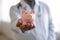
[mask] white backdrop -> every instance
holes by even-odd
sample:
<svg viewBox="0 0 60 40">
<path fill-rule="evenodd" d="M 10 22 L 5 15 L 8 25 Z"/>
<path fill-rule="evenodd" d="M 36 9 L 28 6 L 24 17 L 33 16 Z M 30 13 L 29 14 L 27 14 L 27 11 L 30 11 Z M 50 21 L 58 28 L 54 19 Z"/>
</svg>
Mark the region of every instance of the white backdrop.
<svg viewBox="0 0 60 40">
<path fill-rule="evenodd" d="M 1 20 L 1 2 L 3 1 L 0 0 L 0 22 Z"/>
<path fill-rule="evenodd" d="M 55 30 L 56 32 L 60 32 L 59 28 L 60 30 L 60 17 L 59 19 L 60 15 L 60 4 L 59 6 L 60 0 L 39 0 L 45 3 L 49 6 L 51 14 L 52 14 L 53 24 L 54 22 Z M 10 8 L 12 5 L 16 5 L 20 0 L 2 0 L 2 13 L 0 15 L 1 17 L 0 20 L 2 17 L 2 21 L 10 22 L 9 12 Z"/>
</svg>

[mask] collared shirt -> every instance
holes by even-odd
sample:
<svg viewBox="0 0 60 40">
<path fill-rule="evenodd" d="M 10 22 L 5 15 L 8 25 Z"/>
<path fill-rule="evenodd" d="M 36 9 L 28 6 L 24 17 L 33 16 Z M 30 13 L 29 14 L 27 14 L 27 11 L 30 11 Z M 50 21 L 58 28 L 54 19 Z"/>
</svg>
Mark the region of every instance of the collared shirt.
<svg viewBox="0 0 60 40">
<path fill-rule="evenodd" d="M 30 31 L 25 31 L 24 33 L 18 28 L 15 26 L 17 22 L 18 19 L 22 17 L 21 16 L 22 10 L 31 10 L 30 6 L 25 2 L 23 0 L 20 2 L 22 6 L 21 8 L 20 6 L 18 10 L 17 5 L 11 7 L 10 11 L 11 23 L 12 27 L 11 25 L 12 29 L 11 27 L 12 31 L 12 33 L 13 31 L 15 35 L 14 36 L 16 40 L 55 40 L 55 35 L 54 28 L 51 17 L 48 6 L 47 5 L 43 3 L 38 1 L 37 3 L 36 0 L 35 1 L 36 3 L 34 7 L 35 15 L 35 29 L 29 30 Z"/>
</svg>

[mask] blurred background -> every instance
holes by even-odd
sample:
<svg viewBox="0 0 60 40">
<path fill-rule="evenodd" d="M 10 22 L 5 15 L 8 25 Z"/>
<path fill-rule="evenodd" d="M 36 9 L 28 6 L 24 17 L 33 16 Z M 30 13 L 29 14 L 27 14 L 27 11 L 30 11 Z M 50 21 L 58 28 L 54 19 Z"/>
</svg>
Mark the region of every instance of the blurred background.
<svg viewBox="0 0 60 40">
<path fill-rule="evenodd" d="M 60 17 L 59 19 L 60 15 L 60 0 L 39 0 L 42 2 L 48 5 L 50 9 L 50 13 L 51 13 L 53 21 L 55 27 L 55 31 L 57 36 L 57 40 L 60 40 L 59 38 L 60 36 Z M 6 27 L 7 28 L 6 26 L 9 26 L 6 24 L 10 23 L 11 20 L 10 19 L 9 13 L 10 9 L 11 6 L 14 5 L 15 5 L 19 2 L 21 1 L 19 0 L 0 0 L 0 32 L 2 31 L 3 32 L 1 27 Z M 5 31 L 5 33 L 7 32 L 9 31 Z M 5 28 L 3 28 L 3 29 L 4 29 Z M 2 33 L 0 33 L 0 34 L 1 34 Z"/>
</svg>

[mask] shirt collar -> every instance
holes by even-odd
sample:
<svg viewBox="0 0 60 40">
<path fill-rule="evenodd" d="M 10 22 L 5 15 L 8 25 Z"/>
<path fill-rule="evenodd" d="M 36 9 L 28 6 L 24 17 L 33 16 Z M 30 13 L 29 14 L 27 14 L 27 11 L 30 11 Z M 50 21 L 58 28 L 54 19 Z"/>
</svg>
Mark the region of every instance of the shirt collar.
<svg viewBox="0 0 60 40">
<path fill-rule="evenodd" d="M 22 1 L 20 2 L 24 8 L 25 7 L 28 5 L 24 0 L 20 0 Z M 39 5 L 39 1 L 37 0 L 35 0 L 35 5 Z"/>
</svg>

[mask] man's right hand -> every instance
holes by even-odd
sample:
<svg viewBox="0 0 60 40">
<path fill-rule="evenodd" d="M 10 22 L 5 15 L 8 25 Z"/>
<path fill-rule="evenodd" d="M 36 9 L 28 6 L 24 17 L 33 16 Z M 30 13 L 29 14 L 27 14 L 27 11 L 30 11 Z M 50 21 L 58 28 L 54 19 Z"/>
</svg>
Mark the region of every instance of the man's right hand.
<svg viewBox="0 0 60 40">
<path fill-rule="evenodd" d="M 27 31 L 35 28 L 35 25 L 34 24 L 30 24 L 26 23 L 26 25 L 21 24 L 23 23 L 21 19 L 19 19 L 16 25 L 16 27 L 18 27 L 23 31 Z"/>
</svg>

